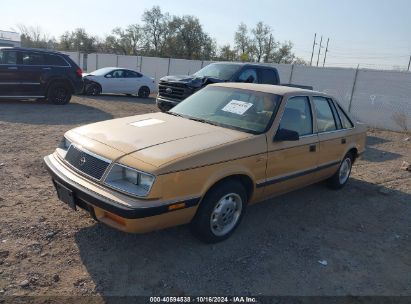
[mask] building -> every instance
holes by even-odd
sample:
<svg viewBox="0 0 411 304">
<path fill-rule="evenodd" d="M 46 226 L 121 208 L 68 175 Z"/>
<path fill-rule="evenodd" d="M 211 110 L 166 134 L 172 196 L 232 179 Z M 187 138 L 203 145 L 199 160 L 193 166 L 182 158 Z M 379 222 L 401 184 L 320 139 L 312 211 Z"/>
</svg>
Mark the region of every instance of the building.
<svg viewBox="0 0 411 304">
<path fill-rule="evenodd" d="M 0 29 L 0 47 L 8 46 L 11 47 L 20 47 L 21 45 L 21 43 L 20 34 L 16 33 L 17 32 L 5 31 L 1 31 Z"/>
</svg>

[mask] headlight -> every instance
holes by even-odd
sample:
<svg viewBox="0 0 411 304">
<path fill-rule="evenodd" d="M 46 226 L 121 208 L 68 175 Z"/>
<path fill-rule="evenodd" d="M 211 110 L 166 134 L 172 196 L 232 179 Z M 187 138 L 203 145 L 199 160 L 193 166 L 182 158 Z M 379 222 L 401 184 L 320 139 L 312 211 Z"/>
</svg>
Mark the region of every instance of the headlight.
<svg viewBox="0 0 411 304">
<path fill-rule="evenodd" d="M 59 148 L 60 148 L 66 151 L 68 150 L 72 142 L 68 139 L 65 137 L 64 137 L 61 142 L 59 146 Z"/>
<path fill-rule="evenodd" d="M 106 178 L 105 181 L 106 184 L 112 187 L 134 195 L 139 196 L 146 196 L 150 191 L 153 184 L 155 180 L 155 176 L 118 164 L 114 164 Z"/>
</svg>

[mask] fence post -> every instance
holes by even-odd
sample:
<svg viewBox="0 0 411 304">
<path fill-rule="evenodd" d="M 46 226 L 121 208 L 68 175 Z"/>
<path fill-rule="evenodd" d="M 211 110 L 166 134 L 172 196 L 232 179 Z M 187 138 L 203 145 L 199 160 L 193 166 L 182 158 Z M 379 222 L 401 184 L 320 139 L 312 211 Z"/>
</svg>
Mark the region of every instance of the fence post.
<svg viewBox="0 0 411 304">
<path fill-rule="evenodd" d="M 142 66 L 143 60 L 143 56 L 140 56 L 140 74 L 142 71 Z"/>
<path fill-rule="evenodd" d="M 202 60 L 201 63 L 201 70 L 203 68 L 204 64 L 204 60 Z"/>
<path fill-rule="evenodd" d="M 359 65 L 357 65 L 357 68 L 355 74 L 352 90 L 349 102 L 348 111 L 350 113 L 351 113 L 352 101 L 354 96 L 357 80 L 359 69 Z"/>
<path fill-rule="evenodd" d="M 96 71 L 98 68 L 98 55 L 96 52 Z"/>
<path fill-rule="evenodd" d="M 116 67 L 118 67 L 119 61 L 119 57 L 117 54 L 116 59 Z"/>
<path fill-rule="evenodd" d="M 167 77 L 169 74 L 170 70 L 171 58 L 169 58 L 168 63 Z"/>
<path fill-rule="evenodd" d="M 292 80 L 294 68 L 294 64 L 292 64 L 291 67 L 290 77 L 289 80 L 289 84 L 292 84 Z"/>
</svg>

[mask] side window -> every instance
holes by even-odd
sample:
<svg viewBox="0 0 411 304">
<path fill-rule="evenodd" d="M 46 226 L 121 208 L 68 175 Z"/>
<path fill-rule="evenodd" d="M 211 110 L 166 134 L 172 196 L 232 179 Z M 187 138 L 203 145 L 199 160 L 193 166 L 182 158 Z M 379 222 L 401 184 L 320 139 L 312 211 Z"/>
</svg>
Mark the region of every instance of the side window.
<svg viewBox="0 0 411 304">
<path fill-rule="evenodd" d="M 312 118 L 309 99 L 305 96 L 298 96 L 289 98 L 286 104 L 280 124 L 280 128 L 286 129 L 298 132 L 300 136 L 308 135 L 313 133 L 313 129 Z"/>
<path fill-rule="evenodd" d="M 350 119 L 347 115 L 337 103 L 337 108 L 339 115 L 341 119 L 342 127 L 346 129 L 354 127 L 353 126 L 353 124 Z"/>
<path fill-rule="evenodd" d="M 44 55 L 42 54 L 30 52 L 21 52 L 22 56 L 21 63 L 24 65 L 44 65 Z"/>
<path fill-rule="evenodd" d="M 17 52 L 13 51 L 4 51 L 4 50 L 0 52 L 0 63 L 3 64 L 17 64 Z"/>
<path fill-rule="evenodd" d="M 259 83 L 259 80 L 257 75 L 257 71 L 254 69 L 249 68 L 244 70 L 243 70 L 239 76 L 238 79 L 239 82 L 255 83 Z"/>
<path fill-rule="evenodd" d="M 261 69 L 261 83 L 264 84 L 278 84 L 277 76 L 275 72 L 273 70 L 269 69 Z"/>
<path fill-rule="evenodd" d="M 342 129 L 342 126 L 340 118 L 335 107 L 335 105 L 332 99 L 328 99 L 328 101 L 331 107 L 333 114 L 335 120 L 337 125 L 337 129 Z"/>
<path fill-rule="evenodd" d="M 313 97 L 314 106 L 316 111 L 316 117 L 318 132 L 324 132 L 336 130 L 336 125 L 333 114 L 332 109 L 331 109 L 327 99 L 323 97 Z"/>
<path fill-rule="evenodd" d="M 125 71 L 123 70 L 116 70 L 110 73 L 112 76 L 112 78 L 124 78 L 125 76 Z"/>
<path fill-rule="evenodd" d="M 47 65 L 54 66 L 68 66 L 68 63 L 61 57 L 56 55 L 46 54 L 44 56 L 45 60 L 45 64 Z"/>
<path fill-rule="evenodd" d="M 142 77 L 142 75 L 136 72 L 127 70 L 126 72 L 125 70 L 125 77 L 128 78 L 137 78 Z"/>
</svg>

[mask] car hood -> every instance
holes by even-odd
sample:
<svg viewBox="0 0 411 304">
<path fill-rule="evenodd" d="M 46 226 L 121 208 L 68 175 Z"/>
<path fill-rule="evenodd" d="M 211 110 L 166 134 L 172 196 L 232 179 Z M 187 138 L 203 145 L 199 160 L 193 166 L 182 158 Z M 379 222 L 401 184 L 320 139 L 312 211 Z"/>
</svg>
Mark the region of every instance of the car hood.
<svg viewBox="0 0 411 304">
<path fill-rule="evenodd" d="M 160 81 L 179 83 L 185 84 L 190 87 L 197 88 L 199 88 L 203 86 L 208 84 L 215 83 L 225 82 L 224 80 L 212 77 L 204 76 L 206 77 L 198 77 L 194 75 L 177 75 L 175 76 L 166 76 L 160 79 Z"/>
<path fill-rule="evenodd" d="M 74 129 L 70 132 L 88 138 L 119 152 L 114 154 L 110 158 L 114 160 L 127 155 L 138 158 L 144 162 L 152 165 L 158 167 L 177 158 L 228 143 L 249 137 L 252 135 L 247 133 L 211 125 L 179 117 L 164 113 L 152 113 L 105 121 L 91 124 Z M 103 148 L 98 148 L 91 151 L 97 154 L 107 156 Z M 156 147 L 154 155 L 151 155 L 149 148 Z"/>
</svg>

